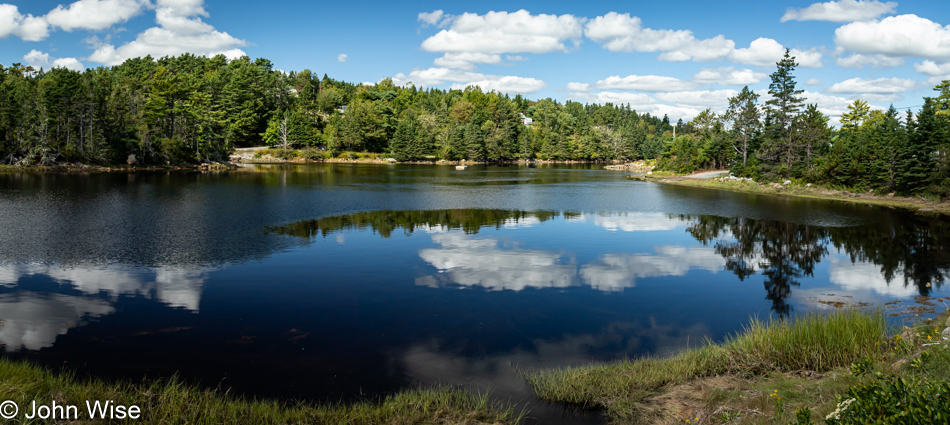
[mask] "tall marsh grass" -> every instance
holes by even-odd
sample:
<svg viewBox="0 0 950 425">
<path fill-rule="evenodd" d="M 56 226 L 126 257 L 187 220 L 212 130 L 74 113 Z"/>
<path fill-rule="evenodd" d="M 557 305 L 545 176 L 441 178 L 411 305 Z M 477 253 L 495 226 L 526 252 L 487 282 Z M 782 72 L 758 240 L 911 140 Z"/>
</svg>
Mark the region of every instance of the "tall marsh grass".
<svg viewBox="0 0 950 425">
<path fill-rule="evenodd" d="M 847 365 L 866 356 L 875 356 L 882 352 L 881 346 L 887 339 L 887 324 L 883 313 L 846 310 L 827 315 L 809 314 L 790 320 L 775 320 L 765 321 L 754 319 L 739 333 L 720 344 L 708 341 L 701 347 L 689 349 L 669 358 L 648 357 L 589 366 L 532 372 L 525 375 L 538 396 L 546 400 L 573 404 L 590 408 L 605 408 L 616 411 L 635 409 L 637 403 L 657 394 L 665 385 L 683 383 L 693 378 L 731 373 L 756 374 L 772 371 L 794 371 L 799 370 L 822 371 Z"/>
</svg>

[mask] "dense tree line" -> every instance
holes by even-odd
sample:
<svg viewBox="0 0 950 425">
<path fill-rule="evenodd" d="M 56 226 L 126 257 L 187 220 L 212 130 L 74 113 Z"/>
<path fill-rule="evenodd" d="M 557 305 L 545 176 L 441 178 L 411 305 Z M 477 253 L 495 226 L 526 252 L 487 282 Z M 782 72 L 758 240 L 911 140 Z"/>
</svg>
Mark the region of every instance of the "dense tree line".
<svg viewBox="0 0 950 425">
<path fill-rule="evenodd" d="M 234 147 L 268 145 L 280 147 L 325 149 L 334 155 L 353 150 L 387 154 L 399 160 L 445 160 L 504 161 L 526 159 L 600 161 L 659 158 L 660 168 L 685 173 L 704 168 L 730 168 L 734 173 L 764 180 L 798 179 L 809 182 L 908 194 L 930 193 L 950 197 L 950 108 L 950 82 L 937 85 L 938 96 L 926 99 L 918 113 L 872 110 L 865 102 L 855 101 L 841 118 L 842 128 L 834 129 L 816 105 L 807 105 L 793 75 L 797 62 L 787 53 L 771 76 L 770 99 L 764 103 L 747 87 L 729 101 L 728 109 L 720 115 L 707 109 L 687 123 L 679 122 L 675 138 L 670 120 L 638 113 L 627 105 L 562 103 L 549 99 L 534 101 L 470 87 L 463 90 L 420 89 L 410 85 L 400 88 L 387 79 L 375 85 L 358 85 L 319 76 L 308 70 L 287 73 L 276 69 L 265 59 L 186 56 L 131 59 L 118 66 L 77 72 L 61 68 L 44 71 L 17 64 L 0 68 L 0 162 L 10 164 L 49 164 L 67 162 L 123 163 L 129 161 L 158 164 L 223 160 Z M 534 120 L 529 126 L 522 122 L 523 116 Z"/>
<path fill-rule="evenodd" d="M 950 81 L 944 81 L 935 88 L 939 95 L 925 98 L 923 108 L 916 113 L 908 111 L 902 116 L 893 106 L 888 111 L 872 110 L 866 102 L 855 100 L 841 118 L 842 125 L 839 130 L 829 126 L 827 117 L 813 104 L 808 104 L 797 89 L 793 72 L 797 64 L 787 52 L 771 76 L 770 100 L 760 105 L 758 95 L 746 87 L 729 101 L 729 107 L 722 115 L 705 110 L 684 126 L 676 138 L 666 141 L 658 162 L 662 169 L 679 172 L 690 172 L 704 168 L 728 168 L 738 175 L 769 181 L 791 179 L 850 188 L 907 194 L 929 193 L 938 196 L 950 196 L 950 162 L 947 155 L 950 148 Z"/>
<path fill-rule="evenodd" d="M 451 160 L 501 161 L 518 159 L 599 160 L 654 158 L 662 148 L 662 135 L 672 129 L 668 120 L 637 113 L 627 105 L 583 105 L 574 101 L 563 104 L 547 99 L 536 102 L 470 87 L 463 90 L 419 89 L 413 86 L 397 87 L 388 78 L 375 85 L 357 85 L 317 76 L 309 70 L 287 73 L 274 69 L 269 60 L 242 58 L 228 61 L 224 56 L 206 58 L 187 54 L 177 57 L 131 59 L 118 66 L 77 72 L 61 68 L 44 71 L 17 64 L 0 68 L 0 159 L 7 164 L 49 164 L 67 162 L 121 163 L 128 161 L 163 164 L 224 159 L 233 147 L 267 145 L 289 148 L 314 147 L 332 152 L 363 151 L 389 154 L 400 160 L 442 159 Z M 522 124 L 523 115 L 534 119 L 531 126 Z"/>
</svg>

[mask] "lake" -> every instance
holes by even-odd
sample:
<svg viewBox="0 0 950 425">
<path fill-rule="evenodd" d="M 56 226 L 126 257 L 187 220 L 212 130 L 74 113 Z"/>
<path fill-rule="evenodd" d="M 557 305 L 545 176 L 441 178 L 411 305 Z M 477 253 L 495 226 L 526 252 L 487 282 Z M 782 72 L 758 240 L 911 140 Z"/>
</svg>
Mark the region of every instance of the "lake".
<svg viewBox="0 0 950 425">
<path fill-rule="evenodd" d="M 894 321 L 933 313 L 950 268 L 950 220 L 875 207 L 670 186 L 626 180 L 623 173 L 592 166 L 471 166 L 466 170 L 432 165 L 308 164 L 249 166 L 233 172 L 43 173 L 0 173 L 0 341 L 4 356 L 74 369 L 82 376 L 140 379 L 178 375 L 202 386 L 227 388 L 244 395 L 324 402 L 378 397 L 418 385 L 459 385 L 529 406 L 535 419 L 545 423 L 597 422 L 597 413 L 576 412 L 535 402 L 520 372 L 646 355 L 663 355 L 738 332 L 751 316 L 779 318 L 849 306 L 884 308 Z"/>
</svg>

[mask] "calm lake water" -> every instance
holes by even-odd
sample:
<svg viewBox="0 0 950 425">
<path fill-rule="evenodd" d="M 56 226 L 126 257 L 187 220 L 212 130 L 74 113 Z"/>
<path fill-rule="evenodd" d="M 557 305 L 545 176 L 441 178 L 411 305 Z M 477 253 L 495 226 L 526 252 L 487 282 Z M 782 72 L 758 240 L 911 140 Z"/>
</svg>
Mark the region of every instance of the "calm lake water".
<svg viewBox="0 0 950 425">
<path fill-rule="evenodd" d="M 895 318 L 932 313 L 922 296 L 947 297 L 943 284 L 950 269 L 950 220 L 924 217 L 899 211 L 823 201 L 788 199 L 635 182 L 598 166 L 472 167 L 460 172 L 449 166 L 315 164 L 260 166 L 224 173 L 0 174 L 0 342 L 5 356 L 72 368 L 85 375 L 137 379 L 178 374 L 190 381 L 258 397 L 331 401 L 378 397 L 418 385 L 447 384 L 492 391 L 497 398 L 526 403 L 543 423 L 594 421 L 597 415 L 535 403 L 519 371 L 674 352 L 709 338 L 718 341 L 739 330 L 751 317 L 791 316 L 844 304 L 880 306 Z"/>
</svg>

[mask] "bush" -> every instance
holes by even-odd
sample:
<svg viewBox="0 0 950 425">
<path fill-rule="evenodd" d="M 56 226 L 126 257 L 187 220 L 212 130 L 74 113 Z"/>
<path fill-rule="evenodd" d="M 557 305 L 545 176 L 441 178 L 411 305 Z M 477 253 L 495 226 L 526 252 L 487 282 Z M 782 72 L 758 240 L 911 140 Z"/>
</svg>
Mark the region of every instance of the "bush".
<svg viewBox="0 0 950 425">
<path fill-rule="evenodd" d="M 914 379 L 878 374 L 870 382 L 850 387 L 846 394 L 838 398 L 838 408 L 826 417 L 825 422 L 830 425 L 863 424 L 875 423 L 884 424 L 903 424 L 946 423 L 950 422 L 950 382 L 935 382 L 924 378 Z"/>
<path fill-rule="evenodd" d="M 331 153 L 327 151 L 322 151 L 318 149 L 314 148 L 307 148 L 299 151 L 299 156 L 305 159 L 313 161 L 323 160 L 331 158 Z"/>
</svg>

